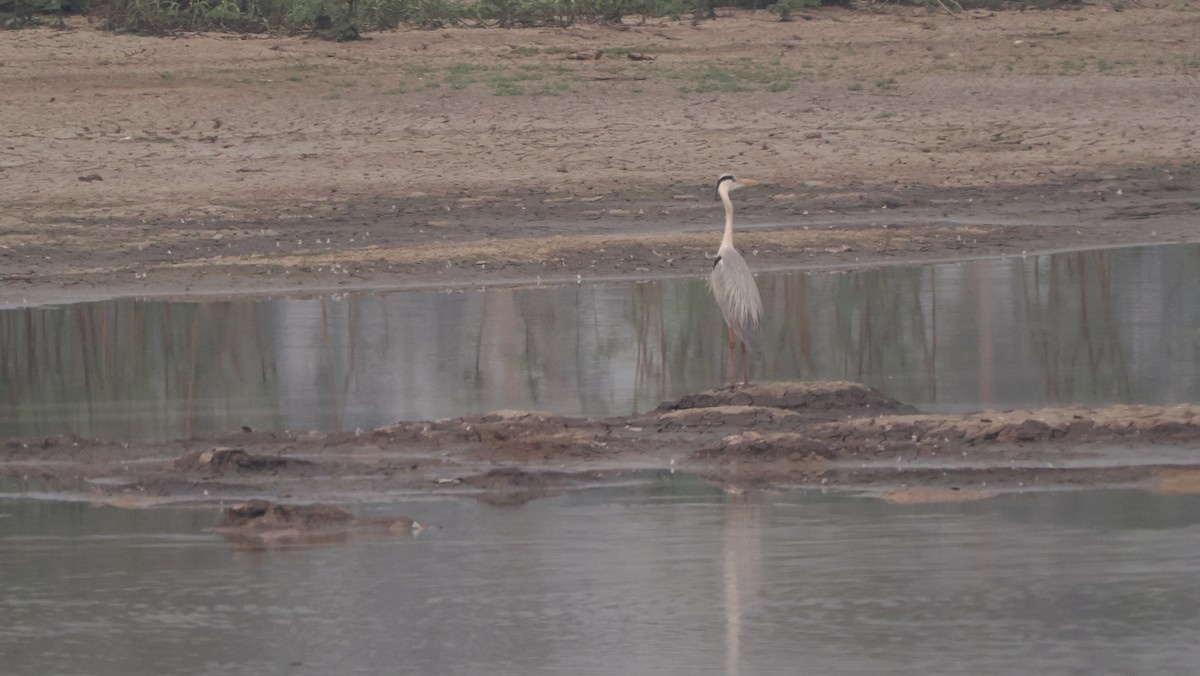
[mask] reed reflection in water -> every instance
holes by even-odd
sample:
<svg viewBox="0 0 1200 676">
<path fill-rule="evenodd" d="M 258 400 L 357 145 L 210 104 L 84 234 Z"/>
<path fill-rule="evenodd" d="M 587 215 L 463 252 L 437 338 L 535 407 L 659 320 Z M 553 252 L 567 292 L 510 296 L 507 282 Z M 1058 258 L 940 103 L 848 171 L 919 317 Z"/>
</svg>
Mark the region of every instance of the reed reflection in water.
<svg viewBox="0 0 1200 676">
<path fill-rule="evenodd" d="M 727 333 L 702 278 L 652 282 L 434 293 L 355 294 L 311 299 L 247 300 L 196 303 L 127 300 L 0 312 L 0 435 L 78 434 L 120 439 L 160 439 L 241 428 L 355 430 L 402 419 L 430 419 L 508 408 L 533 408 L 571 415 L 625 414 L 651 408 L 663 400 L 727 381 Z M 751 366 L 758 380 L 848 379 L 868 383 L 899 399 L 936 411 L 1068 403 L 1200 401 L 1200 293 L 1200 246 L 1149 247 L 847 272 L 762 273 L 759 281 L 767 311 L 763 358 Z"/>
<path fill-rule="evenodd" d="M 32 499 L 0 489 L 0 570 L 4 570 L 0 648 L 5 676 L 56 674 L 181 674 L 251 676 L 306 674 L 491 674 L 502 676 L 649 674 L 725 675 L 786 674 L 1189 674 L 1200 659 L 1194 630 L 1200 618 L 1200 496 L 1124 491 L 1037 491 L 968 503 L 898 505 L 838 492 L 747 493 L 735 501 L 710 484 L 666 472 L 644 474 L 642 480 L 500 508 L 461 498 L 432 498 L 354 506 L 373 515 L 406 514 L 436 526 L 413 538 L 365 539 L 332 546 L 258 552 L 235 548 L 207 530 L 219 516 L 216 506 L 132 510 Z"/>
</svg>

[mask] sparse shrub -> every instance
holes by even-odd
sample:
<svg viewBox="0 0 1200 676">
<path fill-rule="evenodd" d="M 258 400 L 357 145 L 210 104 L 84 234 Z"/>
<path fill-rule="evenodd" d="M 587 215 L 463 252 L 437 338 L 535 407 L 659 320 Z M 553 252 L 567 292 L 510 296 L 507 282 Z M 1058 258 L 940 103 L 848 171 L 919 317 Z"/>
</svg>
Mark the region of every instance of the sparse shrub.
<svg viewBox="0 0 1200 676">
<path fill-rule="evenodd" d="M 768 11 L 779 16 L 780 20 L 784 22 L 788 22 L 793 21 L 793 12 L 799 10 L 816 8 L 821 5 L 821 0 L 780 0 L 774 4 L 767 7 Z"/>
<path fill-rule="evenodd" d="M 288 19 L 290 25 L 297 26 L 312 25 L 312 34 L 322 38 L 337 41 L 347 41 L 359 39 L 358 17 L 355 11 L 355 0 L 303 0 L 294 5 Z"/>
<path fill-rule="evenodd" d="M 460 23 L 464 15 L 464 6 L 455 0 L 410 0 L 400 3 L 383 0 L 375 0 L 381 4 L 389 4 L 396 7 L 397 22 L 417 28 L 440 28 Z"/>
<path fill-rule="evenodd" d="M 437 28 L 472 21 L 478 25 L 510 26 L 567 25 L 583 21 L 620 22 L 630 16 L 680 18 L 690 13 L 694 20 L 717 18 L 719 7 L 759 9 L 765 0 L 0 0 L 0 26 L 17 27 L 45 21 L 41 17 L 84 11 L 94 14 L 111 30 L 151 34 L 161 34 L 179 30 L 228 30 L 248 32 L 311 32 L 322 37 L 341 40 L 357 38 L 359 32 L 393 28 L 401 24 L 419 28 Z M 953 8 L 993 7 L 1032 8 L 1082 5 L 1083 0 L 899 0 L 905 4 L 936 3 Z M 777 0 L 767 8 L 785 22 L 792 19 L 796 11 L 827 5 L 848 5 L 852 0 Z"/>
</svg>

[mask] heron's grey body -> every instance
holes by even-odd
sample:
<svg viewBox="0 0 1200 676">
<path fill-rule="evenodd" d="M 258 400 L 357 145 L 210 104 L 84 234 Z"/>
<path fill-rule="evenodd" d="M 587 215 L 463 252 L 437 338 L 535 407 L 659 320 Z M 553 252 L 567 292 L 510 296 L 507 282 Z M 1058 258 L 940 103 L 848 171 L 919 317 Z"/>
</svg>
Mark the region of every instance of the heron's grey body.
<svg viewBox="0 0 1200 676">
<path fill-rule="evenodd" d="M 709 278 L 709 285 L 730 331 L 731 371 L 730 376 L 732 381 L 736 376 L 735 340 L 742 345 L 743 383 L 749 384 L 747 350 L 758 355 L 758 332 L 763 310 L 761 298 L 755 279 L 746 261 L 733 245 L 733 207 L 728 191 L 755 184 L 753 179 L 739 180 L 727 173 L 718 180 L 717 192 L 725 207 L 726 220 L 723 238 Z"/>
<path fill-rule="evenodd" d="M 753 354 L 758 354 L 758 330 L 763 311 L 761 298 L 751 270 L 742 255 L 733 246 L 721 248 L 709 278 L 709 285 L 723 314 L 726 323 L 738 340 Z"/>
</svg>

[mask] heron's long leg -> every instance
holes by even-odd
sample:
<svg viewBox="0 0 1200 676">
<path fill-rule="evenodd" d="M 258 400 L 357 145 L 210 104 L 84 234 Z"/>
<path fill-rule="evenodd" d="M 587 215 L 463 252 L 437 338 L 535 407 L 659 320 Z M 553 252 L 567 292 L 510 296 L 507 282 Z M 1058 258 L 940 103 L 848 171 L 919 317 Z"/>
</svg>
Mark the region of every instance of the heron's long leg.
<svg viewBox="0 0 1200 676">
<path fill-rule="evenodd" d="M 734 383 L 738 382 L 738 342 L 733 336 L 733 329 L 731 326 L 730 331 L 730 382 Z"/>
<path fill-rule="evenodd" d="M 744 341 L 741 345 L 744 380 L 743 383 L 745 385 L 749 385 L 748 366 L 748 361 L 746 348 Z"/>
</svg>

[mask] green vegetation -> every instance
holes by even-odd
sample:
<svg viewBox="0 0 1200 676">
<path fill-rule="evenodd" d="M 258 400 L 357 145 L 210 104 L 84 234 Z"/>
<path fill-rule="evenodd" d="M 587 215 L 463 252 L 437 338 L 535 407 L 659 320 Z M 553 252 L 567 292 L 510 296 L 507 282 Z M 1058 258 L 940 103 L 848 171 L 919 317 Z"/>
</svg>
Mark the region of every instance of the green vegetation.
<svg viewBox="0 0 1200 676">
<path fill-rule="evenodd" d="M 522 88 L 513 78 L 495 78 L 492 82 L 496 96 L 521 96 L 524 92 Z"/>
<path fill-rule="evenodd" d="M 580 80 L 571 70 L 560 65 L 538 65 L 519 67 L 512 67 L 505 64 L 495 65 L 461 62 L 442 68 L 424 65 L 412 65 L 404 69 L 399 82 L 378 89 L 373 93 L 385 95 L 398 95 L 421 88 L 432 89 L 447 87 L 457 91 L 473 87 L 490 88 L 493 94 L 500 96 L 544 95 L 554 96 L 571 91 L 571 83 Z"/>
<path fill-rule="evenodd" d="M 461 90 L 465 88 L 476 81 L 474 75 L 478 71 L 484 70 L 484 66 L 473 64 L 464 63 L 452 65 L 447 71 L 446 82 L 453 90 Z"/>
<path fill-rule="evenodd" d="M 526 81 L 536 81 L 541 79 L 541 74 L 524 70 L 513 73 L 502 72 L 493 74 L 487 78 L 487 82 L 492 85 L 494 93 L 498 96 L 519 96 L 525 93 L 524 87 L 518 83 Z"/>
<path fill-rule="evenodd" d="M 818 8 L 821 4 L 821 0 L 780 0 L 774 4 L 768 6 L 768 10 L 779 17 L 781 21 L 786 22 L 793 21 L 793 12 L 798 10 Z"/>
<path fill-rule="evenodd" d="M 436 28 L 459 25 L 512 27 L 517 26 L 567 26 L 580 22 L 599 21 L 617 23 L 628 17 L 714 18 L 718 7 L 761 9 L 764 5 L 783 21 L 791 21 L 796 11 L 827 5 L 848 5 L 850 0 L 727 0 L 719 3 L 715 0 L 87 0 L 0 0 L 0 27 L 17 27 L 57 20 L 65 13 L 85 12 L 98 17 L 111 30 L 159 35 L 180 30 L 225 30 L 245 32 L 309 33 L 332 40 L 355 40 L 362 31 L 389 29 L 402 25 L 419 28 Z M 1043 7 L 1082 4 L 1080 0 L 899 0 L 907 4 L 934 4 L 953 9 L 983 7 Z M 517 56 L 536 54 L 536 48 L 515 49 Z"/>
<path fill-rule="evenodd" d="M 686 80 L 690 83 L 679 88 L 683 93 L 736 92 L 763 90 L 774 92 L 786 91 L 792 87 L 797 77 L 793 70 L 774 64 L 764 65 L 747 59 L 743 59 L 726 66 L 710 65 L 674 74 L 674 78 Z"/>
<path fill-rule="evenodd" d="M 547 84 L 531 92 L 532 95 L 537 96 L 557 96 L 563 93 L 570 91 L 570 85 L 565 82 L 558 82 L 551 84 Z"/>
<path fill-rule="evenodd" d="M 1128 59 L 1117 59 L 1112 61 L 1102 58 L 1098 58 L 1096 61 L 1096 67 L 1099 72 L 1107 72 L 1115 70 L 1123 66 L 1129 66 L 1136 65 L 1136 60 Z"/>
<path fill-rule="evenodd" d="M 523 26 L 565 26 L 588 21 L 620 22 L 624 17 L 678 17 L 690 13 L 695 16 L 712 13 L 713 0 L 91 0 L 87 11 L 100 17 L 111 30 L 161 35 L 175 30 L 227 30 L 251 32 L 310 33 L 333 40 L 356 39 L 361 31 L 389 29 L 402 25 L 418 28 L 437 28 L 460 25 L 512 27 Z M 80 0 L 0 0 L 0 25 L 24 25 L 33 22 L 33 14 L 60 13 L 64 5 Z M 729 6 L 761 8 L 761 0 L 734 0 Z M 784 0 L 819 4 L 821 0 Z M 532 55 L 535 49 L 517 55 Z"/>
<path fill-rule="evenodd" d="M 1070 59 L 1067 59 L 1060 62 L 1059 67 L 1059 74 L 1064 75 L 1074 75 L 1082 73 L 1086 68 L 1086 63 L 1082 61 L 1078 61 Z"/>
</svg>

